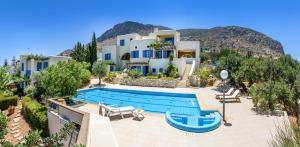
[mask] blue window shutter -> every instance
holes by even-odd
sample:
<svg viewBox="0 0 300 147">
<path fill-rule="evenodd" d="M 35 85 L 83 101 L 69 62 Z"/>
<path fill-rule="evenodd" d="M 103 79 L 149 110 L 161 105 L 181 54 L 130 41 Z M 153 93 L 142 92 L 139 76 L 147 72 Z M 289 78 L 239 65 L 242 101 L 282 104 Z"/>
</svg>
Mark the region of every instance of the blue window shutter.
<svg viewBox="0 0 300 147">
<path fill-rule="evenodd" d="M 167 55 L 167 51 L 165 49 L 163 52 L 163 58 L 168 58 Z"/>
<path fill-rule="evenodd" d="M 153 50 L 150 50 L 150 57 L 153 57 Z"/>
<path fill-rule="evenodd" d="M 48 68 L 49 64 L 48 66 L 48 62 L 44 62 L 43 66 L 44 70 L 46 68 Z"/>
<path fill-rule="evenodd" d="M 139 51 L 136 51 L 136 58 L 139 58 Z"/>
<path fill-rule="evenodd" d="M 161 59 L 162 57 L 162 51 L 160 50 L 161 51 L 156 51 L 156 58 Z"/>
<path fill-rule="evenodd" d="M 134 52 L 132 50 L 130 53 L 130 57 L 133 58 L 134 58 Z"/>
<path fill-rule="evenodd" d="M 156 68 L 152 68 L 152 73 L 155 73 L 156 72 Z"/>
<path fill-rule="evenodd" d="M 120 40 L 120 46 L 124 46 L 125 44 L 125 40 L 121 39 L 123 40 Z"/>
<path fill-rule="evenodd" d="M 146 54 L 146 50 L 143 50 L 143 57 L 146 58 L 147 57 Z"/>
<path fill-rule="evenodd" d="M 24 71 L 24 63 L 22 63 L 21 68 L 22 71 Z"/>
<path fill-rule="evenodd" d="M 40 71 L 42 68 L 42 64 L 43 63 L 39 62 L 37 64 L 37 71 Z"/>
</svg>

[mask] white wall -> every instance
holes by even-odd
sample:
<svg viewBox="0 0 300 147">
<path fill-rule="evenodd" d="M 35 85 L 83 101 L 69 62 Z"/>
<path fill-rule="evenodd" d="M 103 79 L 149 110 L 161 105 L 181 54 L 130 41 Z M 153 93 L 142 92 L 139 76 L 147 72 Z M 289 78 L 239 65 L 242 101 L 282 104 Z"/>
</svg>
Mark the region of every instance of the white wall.
<svg viewBox="0 0 300 147">
<path fill-rule="evenodd" d="M 22 63 L 24 63 L 24 70 L 23 72 L 21 68 L 21 76 L 24 76 L 25 75 L 27 70 L 30 70 L 31 72 L 31 78 L 35 73 L 39 72 L 37 70 L 37 63 L 40 62 L 43 64 L 44 62 L 48 62 L 48 67 L 57 63 L 60 61 L 66 61 L 72 58 L 64 56 L 47 56 L 45 57 L 50 59 L 39 61 L 37 61 L 33 59 L 29 60 L 27 60 L 27 55 L 22 55 L 20 58 L 20 65 L 18 66 L 22 66 Z"/>
<path fill-rule="evenodd" d="M 199 66 L 200 60 L 200 41 L 181 41 L 179 42 L 178 43 L 177 48 L 178 52 L 180 50 L 191 50 L 191 49 L 196 51 L 195 59 L 196 65 L 195 63 L 196 70 Z M 189 61 L 195 60 L 193 59 Z"/>
<path fill-rule="evenodd" d="M 165 72 L 169 63 L 169 59 L 151 59 L 149 63 L 151 71 L 150 69 L 151 72 L 152 70 L 152 68 L 156 68 L 156 72 L 159 72 L 159 68 L 163 68 Z M 172 63 L 176 66 L 178 70 L 178 74 L 181 76 L 183 76 L 185 70 L 186 64 L 186 63 L 185 59 L 181 59 L 175 58 L 174 59 Z"/>
<path fill-rule="evenodd" d="M 48 59 L 49 63 L 49 66 L 55 64 L 56 64 L 60 61 L 67 61 L 71 59 L 71 57 L 61 56 L 49 56 L 49 61 Z"/>
<path fill-rule="evenodd" d="M 178 74 L 181 76 L 183 76 L 185 70 L 186 64 L 186 63 L 185 59 L 182 59 L 174 58 L 173 62 L 171 63 L 175 64 L 175 65 L 178 69 Z"/>
<path fill-rule="evenodd" d="M 109 46 L 103 46 L 102 51 L 102 60 L 105 61 L 111 61 L 116 64 L 117 64 L 117 47 L 116 45 L 113 45 Z M 111 55 L 111 60 L 105 60 L 105 54 L 107 54 L 110 53 Z"/>
<path fill-rule="evenodd" d="M 138 50 L 139 52 L 139 58 L 132 58 L 131 56 L 130 61 L 131 62 L 148 62 L 149 60 L 149 58 L 144 58 L 143 55 L 143 50 L 150 50 L 150 44 L 154 42 L 156 40 L 154 39 L 143 39 L 141 40 L 132 40 L 130 44 L 130 52 L 133 51 Z M 154 56 L 154 53 L 153 54 Z"/>
</svg>

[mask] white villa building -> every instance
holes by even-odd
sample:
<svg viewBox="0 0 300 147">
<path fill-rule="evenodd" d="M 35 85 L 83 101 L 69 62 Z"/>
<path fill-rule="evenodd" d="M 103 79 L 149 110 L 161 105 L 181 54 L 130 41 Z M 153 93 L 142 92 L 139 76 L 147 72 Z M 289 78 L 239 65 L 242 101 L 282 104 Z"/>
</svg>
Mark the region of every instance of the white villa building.
<svg viewBox="0 0 300 147">
<path fill-rule="evenodd" d="M 150 72 L 154 74 L 159 72 L 164 73 L 169 63 L 169 56 L 173 53 L 174 59 L 172 63 L 176 65 L 179 75 L 183 76 L 187 64 L 191 64 L 192 69 L 199 67 L 200 57 L 200 41 L 180 41 L 180 33 L 175 30 L 159 30 L 155 27 L 154 31 L 147 36 L 142 36 L 136 33 L 117 36 L 117 41 L 116 45 L 104 46 L 102 48 L 102 52 L 98 58 L 111 63 L 110 67 L 110 71 L 118 70 L 122 70 L 126 68 L 136 68 L 140 69 L 143 75 L 145 75 Z M 157 41 L 161 42 L 164 46 L 160 49 L 153 49 L 150 45 Z"/>
<path fill-rule="evenodd" d="M 22 76 L 24 77 L 25 75 L 29 77 L 30 79 L 33 75 L 33 74 L 38 72 L 43 69 L 45 69 L 52 65 L 57 63 L 60 61 L 66 61 L 72 58 L 64 56 L 41 56 L 25 55 L 21 55 L 20 57 L 21 75 Z"/>
</svg>

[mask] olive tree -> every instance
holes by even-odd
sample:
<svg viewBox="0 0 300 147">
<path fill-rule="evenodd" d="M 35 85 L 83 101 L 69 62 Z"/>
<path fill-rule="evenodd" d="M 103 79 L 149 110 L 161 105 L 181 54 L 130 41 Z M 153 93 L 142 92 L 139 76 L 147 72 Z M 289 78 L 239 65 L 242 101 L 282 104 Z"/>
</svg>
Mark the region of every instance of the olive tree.
<svg viewBox="0 0 300 147">
<path fill-rule="evenodd" d="M 101 82 L 102 78 L 106 76 L 108 69 L 107 71 L 108 65 L 104 62 L 101 61 L 94 63 L 92 69 L 92 73 L 96 76 L 98 76 L 99 80 L 99 85 L 101 85 Z"/>
</svg>

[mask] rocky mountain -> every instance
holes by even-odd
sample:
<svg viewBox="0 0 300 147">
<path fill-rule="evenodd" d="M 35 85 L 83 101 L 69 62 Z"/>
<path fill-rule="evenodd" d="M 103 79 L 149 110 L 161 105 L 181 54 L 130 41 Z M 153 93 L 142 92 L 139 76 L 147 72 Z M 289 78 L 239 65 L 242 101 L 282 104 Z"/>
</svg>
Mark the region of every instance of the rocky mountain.
<svg viewBox="0 0 300 147">
<path fill-rule="evenodd" d="M 281 43 L 271 38 L 264 34 L 251 29 L 237 26 L 227 26 L 225 27 L 217 27 L 209 29 L 182 29 L 178 30 L 181 35 L 181 40 L 190 41 L 200 41 L 202 49 L 207 50 L 214 51 L 218 51 L 223 48 L 232 49 L 244 53 L 250 51 L 254 54 L 260 56 L 264 56 L 284 54 L 284 51 Z M 167 27 L 148 24 L 144 24 L 130 21 L 125 21 L 127 22 L 120 23 L 114 26 L 110 29 L 105 32 L 99 37 L 97 39 L 99 48 L 104 45 L 109 45 L 116 44 L 116 35 L 122 35 L 132 33 L 137 33 L 141 35 L 146 35 L 151 32 L 152 32 L 155 27 L 161 30 L 172 29 Z"/>
<path fill-rule="evenodd" d="M 98 36 L 97 41 L 101 42 L 106 40 L 109 39 L 114 38 L 119 35 L 123 35 L 133 33 L 137 33 L 141 35 L 147 35 L 151 32 L 152 32 L 154 28 L 163 29 L 161 30 L 165 30 L 172 29 L 167 27 L 154 25 L 148 24 L 144 24 L 131 21 L 125 21 L 127 22 L 120 23 L 114 26 L 110 29 L 105 32 L 99 37 Z"/>
<path fill-rule="evenodd" d="M 181 36 L 181 40 L 199 40 L 201 45 L 201 49 L 214 50 L 218 51 L 222 48 L 226 48 L 236 50 L 245 53 L 249 50 L 255 54 L 264 56 L 265 55 L 272 55 L 285 54 L 281 43 L 269 37 L 264 34 L 251 29 L 237 26 L 229 26 L 227 27 L 217 27 L 209 29 L 183 29 L 179 30 Z"/>
</svg>

